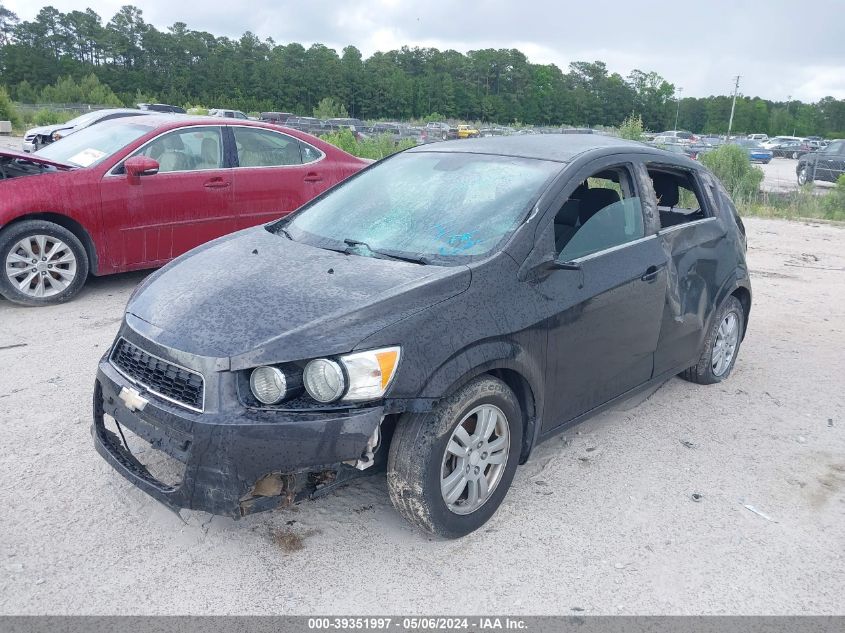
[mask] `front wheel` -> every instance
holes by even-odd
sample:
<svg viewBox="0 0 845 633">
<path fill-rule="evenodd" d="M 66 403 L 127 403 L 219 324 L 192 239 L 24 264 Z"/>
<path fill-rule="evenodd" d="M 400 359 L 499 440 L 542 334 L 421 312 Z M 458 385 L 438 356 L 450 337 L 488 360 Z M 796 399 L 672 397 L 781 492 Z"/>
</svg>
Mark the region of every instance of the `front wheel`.
<svg viewBox="0 0 845 633">
<path fill-rule="evenodd" d="M 714 316 L 713 322 L 702 344 L 701 352 L 698 363 L 681 374 L 681 378 L 700 384 L 715 384 L 728 378 L 735 364 L 743 334 L 745 325 L 745 317 L 742 305 L 735 296 L 729 296 L 722 304 Z"/>
<path fill-rule="evenodd" d="M 450 538 L 461 537 L 479 528 L 494 514 L 504 498 L 513 478 L 519 459 L 522 442 L 522 417 L 519 403 L 510 388 L 500 380 L 486 375 L 473 380 L 445 399 L 431 412 L 424 414 L 409 414 L 400 419 L 390 446 L 387 477 L 391 501 L 402 516 L 412 524 L 434 534 Z"/>
<path fill-rule="evenodd" d="M 806 184 L 814 182 L 806 165 L 799 169 L 797 176 L 797 181 L 800 186 L 804 186 Z"/>
<path fill-rule="evenodd" d="M 0 294 L 12 302 L 33 306 L 48 305 L 67 301 L 80 291 L 87 278 L 89 266 L 86 252 L 81 242 L 71 231 L 54 223 L 38 220 L 30 220 L 11 225 L 0 234 L 0 264 L 3 268 L 0 278 Z"/>
</svg>

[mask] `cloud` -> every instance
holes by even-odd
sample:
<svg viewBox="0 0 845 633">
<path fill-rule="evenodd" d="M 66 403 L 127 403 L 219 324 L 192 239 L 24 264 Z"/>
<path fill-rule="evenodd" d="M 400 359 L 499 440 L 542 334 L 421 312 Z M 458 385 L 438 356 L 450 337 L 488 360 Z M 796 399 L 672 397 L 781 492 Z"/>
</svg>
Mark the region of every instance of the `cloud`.
<svg viewBox="0 0 845 633">
<path fill-rule="evenodd" d="M 205 0 L 200 11 L 195 4 L 150 0 L 137 0 L 146 20 L 161 29 L 181 20 L 191 28 L 236 38 L 248 30 L 277 42 L 323 43 L 338 50 L 351 43 L 365 55 L 406 45 L 465 51 L 482 48 L 519 48 L 534 63 L 555 63 L 565 71 L 571 61 L 605 61 L 611 71 L 625 76 L 634 68 L 657 72 L 684 90 L 685 97 L 730 93 L 733 75 L 742 74 L 741 93 L 783 101 L 787 96 L 811 102 L 828 95 L 845 99 L 845 48 L 842 44 L 841 23 L 823 17 L 840 15 L 842 5 L 835 0 L 815 0 L 812 13 L 820 19 L 796 21 L 796 4 L 775 0 L 764 5 L 740 0 L 712 0 L 695 3 L 661 0 L 637 4 L 606 0 L 572 2 L 548 0 L 425 0 L 316 0 L 244 5 L 222 0 Z M 31 0 L 5 0 L 4 4 L 25 19 L 32 19 L 39 9 Z M 99 0 L 97 10 L 106 22 L 127 0 Z M 61 11 L 86 8 L 87 1 L 53 0 L 51 4 Z"/>
</svg>

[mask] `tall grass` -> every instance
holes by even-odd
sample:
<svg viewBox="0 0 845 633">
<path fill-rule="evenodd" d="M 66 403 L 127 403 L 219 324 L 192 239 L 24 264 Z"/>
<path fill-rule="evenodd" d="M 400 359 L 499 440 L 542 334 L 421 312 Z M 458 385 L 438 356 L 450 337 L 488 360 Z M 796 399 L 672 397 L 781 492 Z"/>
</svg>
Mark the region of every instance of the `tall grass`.
<svg viewBox="0 0 845 633">
<path fill-rule="evenodd" d="M 8 93 L 5 87 L 0 86 L 0 120 L 9 121 L 16 127 L 20 124 L 20 116 L 18 110 L 12 102 Z"/>
<path fill-rule="evenodd" d="M 760 191 L 760 186 L 764 178 L 764 172 L 758 167 L 751 165 L 747 151 L 740 146 L 727 144 L 719 147 L 711 152 L 704 153 L 701 158 L 702 164 L 709 168 L 720 181 L 736 203 L 739 204 L 756 199 Z"/>
<path fill-rule="evenodd" d="M 40 126 L 64 123 L 79 115 L 72 111 L 63 111 L 46 108 L 42 108 L 37 111 L 28 113 L 24 118 L 25 122 Z"/>
<path fill-rule="evenodd" d="M 642 140 L 642 135 L 644 131 L 644 126 L 641 115 L 634 115 L 633 113 L 623 121 L 618 130 L 619 138 L 638 141 Z"/>
<path fill-rule="evenodd" d="M 814 192 L 812 185 L 807 185 L 795 191 L 782 194 L 762 193 L 756 199 L 739 203 L 738 208 L 743 215 L 792 219 L 808 218 L 835 221 L 845 221 L 845 174 L 838 179 L 834 188 L 824 193 Z"/>
<path fill-rule="evenodd" d="M 395 153 L 415 146 L 416 142 L 412 139 L 405 139 L 396 144 L 392 135 L 388 134 L 365 138 L 360 141 L 356 139 L 351 130 L 341 129 L 334 133 L 323 135 L 321 138 L 348 153 L 361 158 L 379 160 Z"/>
</svg>

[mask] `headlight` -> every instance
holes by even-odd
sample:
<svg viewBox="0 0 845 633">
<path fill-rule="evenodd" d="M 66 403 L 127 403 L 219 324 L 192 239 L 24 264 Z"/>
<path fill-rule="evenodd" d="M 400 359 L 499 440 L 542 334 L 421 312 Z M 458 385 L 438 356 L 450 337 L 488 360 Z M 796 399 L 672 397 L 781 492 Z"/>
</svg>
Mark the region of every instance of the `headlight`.
<svg viewBox="0 0 845 633">
<path fill-rule="evenodd" d="M 329 403 L 339 399 L 344 394 L 346 383 L 342 368 L 336 362 L 326 359 L 318 359 L 310 361 L 304 370 L 303 379 L 305 388 L 309 395 L 315 400 L 322 403 Z"/>
<path fill-rule="evenodd" d="M 268 405 L 275 404 L 281 401 L 285 398 L 287 390 L 287 382 L 284 373 L 279 369 L 275 367 L 262 366 L 254 369 L 250 376 L 250 385 L 253 395 L 262 403 Z"/>
<path fill-rule="evenodd" d="M 341 361 L 346 370 L 349 381 L 349 386 L 344 399 L 353 401 L 370 400 L 379 398 L 383 396 L 391 382 L 398 364 L 400 353 L 400 347 L 392 347 L 350 354 L 342 357 Z"/>
<path fill-rule="evenodd" d="M 400 346 L 347 354 L 336 359 L 320 358 L 312 360 L 305 365 L 304 370 L 300 370 L 301 364 L 293 363 L 283 367 L 267 366 L 256 367 L 250 374 L 250 388 L 256 399 L 265 405 L 272 405 L 297 396 L 303 387 L 309 396 L 318 403 L 327 404 L 342 400 L 346 402 L 368 401 L 380 398 L 385 394 L 393 379 L 400 357 Z"/>
</svg>

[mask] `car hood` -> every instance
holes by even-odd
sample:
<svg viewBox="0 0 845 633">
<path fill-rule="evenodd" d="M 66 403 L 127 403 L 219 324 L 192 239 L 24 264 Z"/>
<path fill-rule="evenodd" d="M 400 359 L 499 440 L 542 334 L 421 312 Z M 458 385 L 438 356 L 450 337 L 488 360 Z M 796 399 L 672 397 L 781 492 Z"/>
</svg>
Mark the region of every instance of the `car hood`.
<svg viewBox="0 0 845 633">
<path fill-rule="evenodd" d="M 36 154 L 21 152 L 9 149 L 0 149 L 0 158 L 15 160 L 20 159 L 32 163 L 54 167 L 65 170 L 77 168 L 70 164 L 41 157 Z"/>
<path fill-rule="evenodd" d="M 264 227 L 255 227 L 225 237 L 195 249 L 147 278 L 127 306 L 127 324 L 157 343 L 187 353 L 216 358 L 229 358 L 233 370 L 265 363 L 284 362 L 349 352 L 361 341 L 388 325 L 465 291 L 472 275 L 466 266 L 442 267 L 351 255 L 316 248 L 268 232 Z"/>
<path fill-rule="evenodd" d="M 65 124 L 54 124 L 56 125 L 51 125 L 35 127 L 30 129 L 26 131 L 25 136 L 36 135 L 42 135 L 40 136 L 50 135 L 55 132 L 59 130 L 69 129 L 73 129 L 73 126 L 68 126 Z"/>
</svg>

